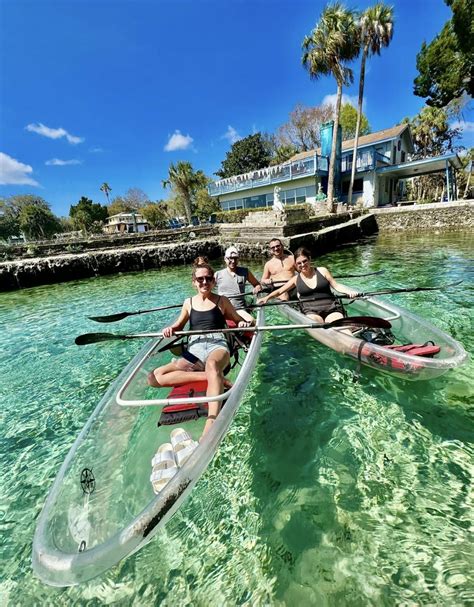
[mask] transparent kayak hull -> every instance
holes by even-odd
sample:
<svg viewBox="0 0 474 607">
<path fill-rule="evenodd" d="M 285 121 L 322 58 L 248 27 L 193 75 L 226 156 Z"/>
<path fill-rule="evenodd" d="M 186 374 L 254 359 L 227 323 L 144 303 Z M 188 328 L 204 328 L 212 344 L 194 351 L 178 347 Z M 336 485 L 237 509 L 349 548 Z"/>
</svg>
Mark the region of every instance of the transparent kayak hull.
<svg viewBox="0 0 474 607">
<path fill-rule="evenodd" d="M 247 353 L 241 351 L 239 363 L 229 376 L 234 384 L 215 423 L 188 460 L 156 496 L 150 481 L 151 461 L 159 445 L 170 441 L 170 431 L 177 426 L 156 426 L 162 410 L 160 405 L 145 406 L 160 396 L 165 399 L 170 389 L 153 389 L 147 385 L 147 375 L 152 369 L 171 360 L 170 352 L 157 352 L 167 340 L 153 340 L 146 345 L 124 370 L 104 395 L 70 450 L 54 482 L 38 520 L 33 543 L 32 563 L 34 571 L 45 583 L 55 586 L 69 586 L 84 582 L 100 574 L 147 543 L 180 507 L 211 460 L 227 431 L 238 408 L 257 361 L 263 334 L 255 332 Z M 198 440 L 206 419 L 202 418 L 178 424 Z M 257 320 L 259 326 L 264 326 L 264 312 L 259 309 Z M 136 406 L 142 399 L 142 406 Z"/>
<path fill-rule="evenodd" d="M 316 340 L 339 353 L 350 357 L 381 372 L 399 376 L 409 380 L 428 380 L 443 374 L 449 370 L 462 364 L 467 358 L 467 354 L 462 345 L 447 334 L 424 319 L 392 303 L 377 298 L 357 299 L 349 308 L 349 315 L 373 316 L 388 319 L 392 324 L 392 331 L 397 338 L 397 342 L 423 344 L 430 340 L 441 347 L 441 351 L 433 358 L 412 355 L 388 349 L 382 346 L 363 341 L 338 329 L 309 329 L 308 333 Z M 288 305 L 279 306 L 279 311 L 293 323 L 301 323 L 309 319 L 298 310 Z"/>
</svg>

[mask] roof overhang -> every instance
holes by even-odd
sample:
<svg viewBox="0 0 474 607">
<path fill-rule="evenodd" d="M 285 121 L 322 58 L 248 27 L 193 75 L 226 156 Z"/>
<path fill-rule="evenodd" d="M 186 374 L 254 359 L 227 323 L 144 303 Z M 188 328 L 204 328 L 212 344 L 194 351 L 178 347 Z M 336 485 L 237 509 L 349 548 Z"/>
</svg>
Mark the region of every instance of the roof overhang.
<svg viewBox="0 0 474 607">
<path fill-rule="evenodd" d="M 380 175 L 388 175 L 399 178 L 409 178 L 432 173 L 441 172 L 446 170 L 447 164 L 457 169 L 461 169 L 462 165 L 460 160 L 456 153 L 451 153 L 440 156 L 407 162 L 401 164 L 379 167 L 376 168 L 376 172 Z"/>
</svg>

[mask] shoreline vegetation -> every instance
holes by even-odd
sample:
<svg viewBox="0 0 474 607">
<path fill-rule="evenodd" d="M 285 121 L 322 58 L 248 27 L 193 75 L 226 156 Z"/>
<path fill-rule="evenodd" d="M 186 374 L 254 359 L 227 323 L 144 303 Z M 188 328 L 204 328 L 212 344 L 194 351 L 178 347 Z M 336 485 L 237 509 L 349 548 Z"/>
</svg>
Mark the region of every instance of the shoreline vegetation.
<svg viewBox="0 0 474 607">
<path fill-rule="evenodd" d="M 225 224 L 225 231 L 216 226 L 190 228 L 116 238 L 87 239 L 70 243 L 45 242 L 33 249 L 26 245 L 19 249 L 24 252 L 20 257 L 0 262 L 0 292 L 118 273 L 140 271 L 190 263 L 197 255 L 205 254 L 211 259 L 220 259 L 224 247 L 230 242 L 237 242 L 243 258 L 264 258 L 267 252 L 267 240 L 275 235 L 281 238 L 290 250 L 302 245 L 309 246 L 314 253 L 322 254 L 351 243 L 356 244 L 365 238 L 377 234 L 425 232 L 437 234 L 441 232 L 461 230 L 465 231 L 474 229 L 474 205 L 472 201 L 461 201 L 454 203 L 439 203 L 382 209 L 360 215 L 354 218 L 348 213 L 342 213 L 336 225 L 334 215 L 318 219 L 316 231 L 314 218 L 291 224 L 284 217 L 270 226 L 246 225 L 239 231 L 239 224 Z"/>
</svg>

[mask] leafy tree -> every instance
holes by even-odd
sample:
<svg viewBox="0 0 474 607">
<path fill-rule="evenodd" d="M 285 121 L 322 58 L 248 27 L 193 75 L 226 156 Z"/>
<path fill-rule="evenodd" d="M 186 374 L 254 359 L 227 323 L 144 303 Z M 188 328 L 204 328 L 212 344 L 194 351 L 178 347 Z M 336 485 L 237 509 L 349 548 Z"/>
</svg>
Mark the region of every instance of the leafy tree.
<svg viewBox="0 0 474 607">
<path fill-rule="evenodd" d="M 225 178 L 245 173 L 263 168 L 269 166 L 271 159 L 271 154 L 268 143 L 259 131 L 258 132 L 234 143 L 221 164 L 221 168 L 215 174 L 222 178 Z"/>
<path fill-rule="evenodd" d="M 277 147 L 275 151 L 272 159 L 269 166 L 272 166 L 284 163 L 297 153 L 299 151 L 291 145 L 282 145 Z"/>
<path fill-rule="evenodd" d="M 126 213 L 130 212 L 135 209 L 121 196 L 115 197 L 107 208 L 109 217 L 115 215 L 119 213 Z"/>
<path fill-rule="evenodd" d="M 219 212 L 222 210 L 218 201 L 217 198 L 210 196 L 206 188 L 201 188 L 196 192 L 195 201 L 195 214 L 202 220 L 207 220 L 214 213 Z"/>
<path fill-rule="evenodd" d="M 101 185 L 100 189 L 105 195 L 106 196 L 107 204 L 109 203 L 109 192 L 113 189 L 105 182 Z"/>
<path fill-rule="evenodd" d="M 423 43 L 421 50 L 417 57 L 417 68 L 419 73 L 414 82 L 414 94 L 427 99 L 426 104 L 435 107 L 444 107 L 451 101 L 462 96 L 465 92 L 472 96 L 474 95 L 474 57 L 472 33 L 472 24 L 474 20 L 472 0 L 445 0 L 453 12 L 452 19 L 447 22 L 441 31 L 430 44 Z"/>
<path fill-rule="evenodd" d="M 25 234 L 28 239 L 49 239 L 54 233 L 62 231 L 60 222 L 56 216 L 49 209 L 41 205 L 30 204 L 22 207 L 18 217 L 19 224 L 21 231 Z"/>
<path fill-rule="evenodd" d="M 356 134 L 358 111 L 349 103 L 344 103 L 341 105 L 340 122 L 342 130 L 342 141 L 354 138 Z M 363 114 L 361 115 L 360 130 L 359 135 L 368 135 L 371 131 L 367 117 Z"/>
<path fill-rule="evenodd" d="M 290 113 L 288 122 L 279 127 L 276 136 L 276 141 L 277 147 L 288 149 L 291 145 L 297 152 L 313 150 L 320 146 L 320 131 L 321 125 L 333 119 L 334 114 L 334 110 L 332 106 L 328 104 L 312 107 L 306 107 L 298 103 Z"/>
<path fill-rule="evenodd" d="M 167 227 L 168 223 L 167 209 L 165 204 L 161 203 L 154 203 L 150 202 L 150 203 L 141 208 L 141 212 L 145 218 L 153 228 L 162 228 Z"/>
<path fill-rule="evenodd" d="M 46 238 L 50 235 L 49 227 L 54 224 L 54 229 L 52 233 L 60 231 L 59 220 L 51 213 L 49 204 L 42 198 L 38 196 L 28 194 L 26 195 L 13 195 L 0 201 L 0 238 L 7 239 L 12 236 L 19 236 L 22 230 L 28 238 Z M 34 225 L 35 218 L 39 221 L 38 226 Z M 31 209 L 41 209 L 37 212 Z"/>
<path fill-rule="evenodd" d="M 163 188 L 171 187 L 174 195 L 182 202 L 188 223 L 191 223 L 194 199 L 198 189 L 207 186 L 208 179 L 201 170 L 195 171 L 190 162 L 178 161 L 176 165 L 172 163 L 169 168 L 167 179 L 162 181 Z"/>
<path fill-rule="evenodd" d="M 0 239 L 7 241 L 10 237 L 15 236 L 19 236 L 21 231 L 17 215 L 13 211 L 9 205 L 7 199 L 0 199 Z"/>
<path fill-rule="evenodd" d="M 447 152 L 455 149 L 455 142 L 460 134 L 460 129 L 449 127 L 449 116 L 446 109 L 425 106 L 414 118 L 405 118 L 402 122 L 410 124 L 415 149 L 414 158 L 419 159 L 443 154 Z"/>
<path fill-rule="evenodd" d="M 337 138 L 343 86 L 350 84 L 353 80 L 353 71 L 345 64 L 357 56 L 359 52 L 359 35 L 354 12 L 346 8 L 341 4 L 337 2 L 326 6 L 321 15 L 320 20 L 310 34 L 304 38 L 303 45 L 304 53 L 302 59 L 303 66 L 308 70 L 311 78 L 316 80 L 324 75 L 331 75 L 336 79 L 337 89 L 332 146 L 328 178 L 327 202 L 331 211 L 335 212 L 334 195 L 335 167 Z"/>
<path fill-rule="evenodd" d="M 402 122 L 410 124 L 415 150 L 413 155 L 414 159 L 419 159 L 443 154 L 456 149 L 455 142 L 460 133 L 460 129 L 452 129 L 449 125 L 449 114 L 446 108 L 438 108 L 425 106 L 414 118 L 405 118 Z M 413 180 L 411 194 L 415 200 L 439 200 L 444 188 L 444 177 L 439 174 L 419 176 Z"/>
<path fill-rule="evenodd" d="M 83 196 L 76 205 L 71 205 L 69 214 L 73 222 L 75 229 L 82 230 L 86 232 L 90 232 L 94 222 L 104 222 L 108 216 L 108 211 L 106 206 L 94 202 L 86 197 Z"/>
<path fill-rule="evenodd" d="M 365 81 L 365 76 L 366 62 L 368 57 L 375 54 L 380 55 L 381 49 L 389 45 L 393 35 L 394 22 L 393 13 L 393 8 L 380 2 L 375 5 L 366 9 L 359 18 L 358 24 L 362 54 L 359 84 L 359 91 L 357 117 L 354 139 L 354 143 L 352 168 L 347 200 L 348 206 L 352 201 L 352 195 L 356 169 L 357 152 L 359 135 L 362 133 L 363 121 L 362 107 Z"/>
</svg>

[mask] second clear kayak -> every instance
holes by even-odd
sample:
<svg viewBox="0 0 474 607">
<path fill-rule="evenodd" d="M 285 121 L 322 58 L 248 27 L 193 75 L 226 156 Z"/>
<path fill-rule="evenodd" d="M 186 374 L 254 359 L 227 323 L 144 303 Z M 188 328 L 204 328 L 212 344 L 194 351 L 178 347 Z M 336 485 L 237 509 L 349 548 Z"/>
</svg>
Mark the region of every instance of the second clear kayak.
<svg viewBox="0 0 474 607">
<path fill-rule="evenodd" d="M 467 359 L 467 354 L 462 345 L 450 336 L 424 319 L 392 303 L 374 297 L 355 299 L 349 309 L 351 315 L 375 316 L 389 320 L 392 325 L 392 331 L 396 338 L 396 344 L 387 346 L 372 343 L 359 337 L 360 333 L 349 334 L 340 328 L 333 328 L 325 330 L 310 329 L 306 330 L 313 338 L 339 353 L 353 358 L 363 364 L 382 372 L 402 377 L 408 380 L 428 380 L 443 374 L 460 365 Z M 278 310 L 291 321 L 299 324 L 309 319 L 296 308 L 289 305 L 281 305 Z"/>
</svg>

